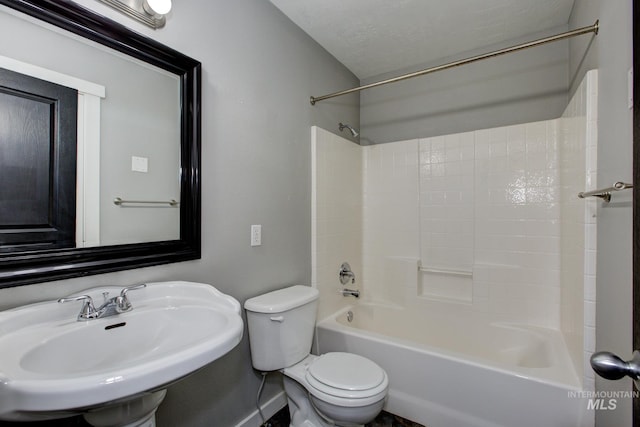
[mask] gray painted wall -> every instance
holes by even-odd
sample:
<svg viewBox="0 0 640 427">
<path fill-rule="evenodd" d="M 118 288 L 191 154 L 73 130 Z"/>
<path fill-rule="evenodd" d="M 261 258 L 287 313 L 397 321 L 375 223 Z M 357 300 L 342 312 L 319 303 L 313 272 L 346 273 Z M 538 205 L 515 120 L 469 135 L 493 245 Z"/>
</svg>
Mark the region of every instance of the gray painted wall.
<svg viewBox="0 0 640 427">
<path fill-rule="evenodd" d="M 567 104 L 568 72 L 568 41 L 554 43 L 387 85 L 361 92 L 361 144 L 366 145 L 455 133 L 556 118 L 560 116 Z M 560 27 L 546 32 L 468 52 L 409 70 L 402 70 L 363 81 L 364 84 L 473 56 L 566 31 L 568 27 Z M 591 25 L 593 20 L 582 25 Z"/>
<path fill-rule="evenodd" d="M 202 260 L 57 282 L 0 290 L 0 310 L 30 302 L 56 298 L 90 287 L 108 284 L 122 286 L 145 281 L 181 279 L 209 283 L 242 302 L 248 298 L 290 284 L 309 284 L 311 279 L 311 215 L 310 126 L 315 125 L 335 131 L 340 120 L 359 126 L 358 96 L 343 98 L 338 103 L 310 106 L 308 96 L 340 87 L 358 85 L 357 79 L 268 2 L 261 0 L 193 0 L 189 2 L 175 2 L 166 27 L 158 32 L 145 28 L 92 0 L 81 0 L 80 3 L 201 61 L 203 65 L 202 179 L 203 183 Z M 248 341 L 246 335 L 241 344 L 226 356 L 172 387 L 158 414 L 158 426 L 232 426 L 255 411 L 254 400 L 260 378 L 251 368 Z M 250 248 L 250 224 L 263 224 L 263 246 Z M 262 393 L 264 403 L 282 389 L 275 375 Z"/>
<path fill-rule="evenodd" d="M 607 186 L 618 180 L 630 181 L 632 177 L 632 112 L 627 106 L 627 73 L 632 65 L 632 0 L 576 0 L 570 22 L 571 28 L 600 18 L 601 29 L 599 35 L 592 40 L 582 38 L 572 40 L 570 48 L 570 77 L 573 91 L 587 69 L 599 68 L 598 145 L 598 186 Z M 632 356 L 632 219 L 631 191 L 615 195 L 612 203 L 598 209 L 596 335 L 596 350 L 613 351 L 625 360 Z M 601 427 L 631 426 L 632 404 L 631 399 L 618 399 L 616 411 L 596 411 L 596 426 Z M 595 387 L 599 390 L 620 390 L 631 391 L 631 380 L 611 381 L 597 378 Z"/>
</svg>

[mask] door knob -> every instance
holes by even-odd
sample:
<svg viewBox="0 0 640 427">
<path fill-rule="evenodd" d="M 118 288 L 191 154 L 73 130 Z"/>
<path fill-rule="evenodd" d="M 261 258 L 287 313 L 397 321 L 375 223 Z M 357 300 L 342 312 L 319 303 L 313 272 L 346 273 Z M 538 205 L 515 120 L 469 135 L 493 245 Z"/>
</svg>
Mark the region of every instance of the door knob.
<svg viewBox="0 0 640 427">
<path fill-rule="evenodd" d="M 628 361 L 624 361 L 616 355 L 610 352 L 602 351 L 593 354 L 590 359 L 590 363 L 593 370 L 601 377 L 611 380 L 617 380 L 622 378 L 628 376 L 635 380 L 637 380 L 640 376 L 640 352 L 636 351 L 633 352 L 632 359 Z"/>
</svg>

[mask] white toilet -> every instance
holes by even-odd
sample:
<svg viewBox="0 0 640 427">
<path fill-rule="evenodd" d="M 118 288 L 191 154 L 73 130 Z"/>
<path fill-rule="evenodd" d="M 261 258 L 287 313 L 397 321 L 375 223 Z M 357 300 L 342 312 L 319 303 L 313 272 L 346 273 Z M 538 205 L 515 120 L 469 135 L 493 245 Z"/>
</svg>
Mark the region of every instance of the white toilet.
<svg viewBox="0 0 640 427">
<path fill-rule="evenodd" d="M 284 375 L 284 387 L 287 395 L 292 427 L 358 426 L 373 420 L 383 407 L 388 389 L 388 379 L 384 370 L 368 359 L 354 354 L 337 352 L 316 356 L 310 354 L 315 324 L 318 299 L 318 289 L 298 285 L 271 292 L 247 300 L 244 305 L 246 311 L 253 367 L 262 372 L 280 370 Z"/>
</svg>

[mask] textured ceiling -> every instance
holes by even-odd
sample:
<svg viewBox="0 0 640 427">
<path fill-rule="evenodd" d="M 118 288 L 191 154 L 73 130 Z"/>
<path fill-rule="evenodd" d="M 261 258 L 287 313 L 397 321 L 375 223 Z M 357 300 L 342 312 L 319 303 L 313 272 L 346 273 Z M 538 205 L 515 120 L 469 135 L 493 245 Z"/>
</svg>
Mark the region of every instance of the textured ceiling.
<svg viewBox="0 0 640 427">
<path fill-rule="evenodd" d="M 575 0 L 269 0 L 279 9 L 361 79 L 430 62 L 453 55 L 567 24 Z"/>
</svg>

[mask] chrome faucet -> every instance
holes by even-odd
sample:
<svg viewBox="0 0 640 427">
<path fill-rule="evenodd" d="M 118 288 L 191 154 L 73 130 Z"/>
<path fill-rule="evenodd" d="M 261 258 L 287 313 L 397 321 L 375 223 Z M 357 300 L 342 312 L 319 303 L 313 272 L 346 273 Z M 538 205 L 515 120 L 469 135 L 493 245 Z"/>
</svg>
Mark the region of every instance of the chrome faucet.
<svg viewBox="0 0 640 427">
<path fill-rule="evenodd" d="M 340 281 L 343 285 L 347 284 L 350 280 L 352 284 L 355 283 L 355 275 L 351 269 L 351 268 L 348 262 L 344 262 L 341 266 L 339 272 L 339 277 Z"/>
<path fill-rule="evenodd" d="M 123 288 L 119 296 L 108 298 L 109 292 L 103 292 L 104 303 L 96 309 L 92 298 L 88 295 L 84 295 L 61 298 L 57 302 L 64 303 L 72 301 L 84 301 L 81 310 L 76 319 L 80 321 L 95 319 L 112 316 L 132 310 L 132 306 L 127 295 L 128 291 L 145 288 L 147 284 L 140 284 L 134 286 Z"/>
<path fill-rule="evenodd" d="M 343 296 L 354 296 L 355 298 L 359 298 L 360 294 L 360 292 L 359 290 L 355 290 L 344 288 L 341 292 Z"/>
</svg>

